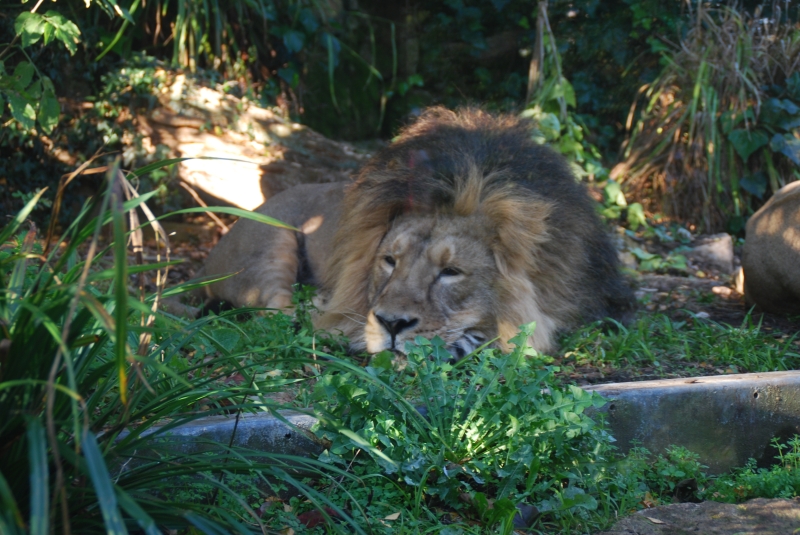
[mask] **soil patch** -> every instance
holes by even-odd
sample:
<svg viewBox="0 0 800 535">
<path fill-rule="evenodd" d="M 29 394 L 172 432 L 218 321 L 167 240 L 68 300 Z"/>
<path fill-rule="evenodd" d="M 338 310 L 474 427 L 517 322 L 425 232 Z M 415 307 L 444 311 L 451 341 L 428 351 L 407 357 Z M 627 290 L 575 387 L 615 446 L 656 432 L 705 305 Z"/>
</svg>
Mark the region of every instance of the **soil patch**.
<svg viewBox="0 0 800 535">
<path fill-rule="evenodd" d="M 795 533 L 800 525 L 800 499 L 767 499 L 759 498 L 740 504 L 729 504 L 710 501 L 701 503 L 682 503 L 641 510 L 620 521 L 610 530 L 598 535 L 677 535 L 692 534 L 715 535 L 783 535 Z"/>
</svg>

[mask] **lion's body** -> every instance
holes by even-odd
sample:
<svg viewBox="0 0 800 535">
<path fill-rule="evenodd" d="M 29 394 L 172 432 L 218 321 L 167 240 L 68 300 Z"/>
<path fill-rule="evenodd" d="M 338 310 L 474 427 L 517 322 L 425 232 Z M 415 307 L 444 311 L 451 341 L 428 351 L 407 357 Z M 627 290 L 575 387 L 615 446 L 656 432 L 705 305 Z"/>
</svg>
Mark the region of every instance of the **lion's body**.
<svg viewBox="0 0 800 535">
<path fill-rule="evenodd" d="M 537 321 L 532 343 L 539 350 L 551 349 L 558 331 L 586 320 L 625 314 L 632 307 L 631 293 L 619 274 L 616 253 L 584 187 L 576 181 L 563 157 L 531 140 L 529 125 L 509 116 L 498 117 L 476 110 L 449 111 L 434 107 L 403 132 L 397 141 L 377 154 L 342 193 L 342 185 L 304 186 L 279 194 L 257 210 L 299 227 L 318 214 L 324 217 L 319 230 L 298 234 L 246 221 L 239 222 L 210 254 L 205 270 L 207 275 L 241 271 L 239 275 L 210 287 L 210 296 L 240 305 L 287 306 L 291 284 L 298 279 L 298 265 L 306 264 L 320 285 L 322 314 L 315 321 L 320 327 L 348 334 L 353 350 L 403 349 L 405 341 L 438 335 L 460 356 L 497 336 L 503 349 L 521 324 Z"/>
<path fill-rule="evenodd" d="M 786 314 L 800 314 L 800 180 L 786 185 L 776 192 L 748 221 L 746 229 L 746 238 L 742 256 L 745 295 L 748 305 L 757 305 L 762 311 Z"/>
</svg>

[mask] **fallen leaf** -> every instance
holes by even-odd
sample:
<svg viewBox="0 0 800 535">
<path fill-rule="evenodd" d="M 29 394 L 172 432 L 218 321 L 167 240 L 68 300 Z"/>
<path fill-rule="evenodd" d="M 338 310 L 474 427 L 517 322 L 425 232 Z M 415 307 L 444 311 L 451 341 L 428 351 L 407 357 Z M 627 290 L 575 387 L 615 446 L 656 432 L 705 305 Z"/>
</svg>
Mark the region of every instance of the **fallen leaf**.
<svg viewBox="0 0 800 535">
<path fill-rule="evenodd" d="M 396 520 L 400 517 L 400 513 L 398 512 L 386 516 L 385 518 L 384 516 L 384 520 Z"/>
<path fill-rule="evenodd" d="M 655 518 L 651 517 L 645 517 L 653 523 L 656 524 L 664 524 L 665 522 Z"/>
</svg>

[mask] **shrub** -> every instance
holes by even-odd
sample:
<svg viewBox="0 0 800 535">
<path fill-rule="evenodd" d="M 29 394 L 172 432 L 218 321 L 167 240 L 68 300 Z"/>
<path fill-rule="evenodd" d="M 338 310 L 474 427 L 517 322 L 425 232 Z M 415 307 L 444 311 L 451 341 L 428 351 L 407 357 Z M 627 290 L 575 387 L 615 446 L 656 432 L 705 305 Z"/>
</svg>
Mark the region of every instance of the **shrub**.
<svg viewBox="0 0 800 535">
<path fill-rule="evenodd" d="M 794 137 L 800 118 L 800 29 L 782 19 L 779 13 L 768 19 L 729 7 L 710 8 L 698 3 L 692 24 L 684 37 L 664 54 L 665 69 L 653 83 L 642 86 L 639 100 L 631 110 L 628 120 L 629 135 L 624 152 L 624 161 L 612 170 L 612 175 L 651 213 L 659 212 L 689 223 L 708 233 L 725 229 L 735 233 L 743 229 L 745 217 L 757 208 L 768 189 L 772 192 L 798 177 L 797 167 L 800 163 L 800 141 Z M 642 107 L 638 120 L 633 120 L 637 106 Z"/>
</svg>

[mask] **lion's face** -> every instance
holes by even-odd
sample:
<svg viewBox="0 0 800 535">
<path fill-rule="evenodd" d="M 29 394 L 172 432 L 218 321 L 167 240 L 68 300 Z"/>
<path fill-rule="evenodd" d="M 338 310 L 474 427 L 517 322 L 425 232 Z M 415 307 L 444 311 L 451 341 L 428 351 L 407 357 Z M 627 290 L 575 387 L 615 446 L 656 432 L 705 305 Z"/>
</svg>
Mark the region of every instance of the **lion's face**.
<svg viewBox="0 0 800 535">
<path fill-rule="evenodd" d="M 425 216 L 407 215 L 396 220 L 380 244 L 373 263 L 368 285 L 369 310 L 364 331 L 367 352 L 373 353 L 386 349 L 404 352 L 405 343 L 420 335 L 428 339 L 438 336 L 445 341 L 449 350 L 459 359 L 497 335 L 497 292 L 494 286 L 499 276 L 486 223 L 481 217 Z"/>
</svg>

